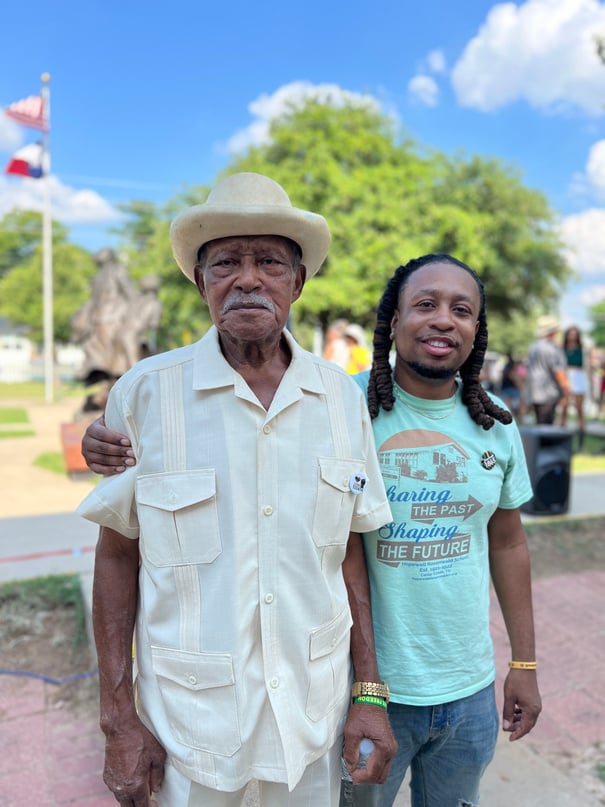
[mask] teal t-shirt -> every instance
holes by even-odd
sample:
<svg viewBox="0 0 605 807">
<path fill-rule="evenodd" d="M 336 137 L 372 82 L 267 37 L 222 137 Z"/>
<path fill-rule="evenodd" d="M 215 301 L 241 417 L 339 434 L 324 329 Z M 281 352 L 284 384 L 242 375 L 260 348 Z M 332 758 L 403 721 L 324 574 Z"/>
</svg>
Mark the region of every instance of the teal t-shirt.
<svg viewBox="0 0 605 807">
<path fill-rule="evenodd" d="M 475 694 L 496 678 L 489 624 L 490 582 L 487 523 L 497 508 L 514 509 L 532 497 L 531 486 L 520 436 L 516 424 L 504 425 L 497 421 L 488 432 L 472 421 L 460 397 L 460 386 L 455 397 L 444 401 L 417 399 L 395 385 L 396 399 L 392 412 L 382 410 L 372 425 L 386 491 L 394 519 L 392 523 L 363 536 L 371 588 L 377 656 L 381 676 L 389 685 L 393 702 L 422 706 L 444 703 Z M 368 372 L 354 378 L 367 391 Z"/>
</svg>

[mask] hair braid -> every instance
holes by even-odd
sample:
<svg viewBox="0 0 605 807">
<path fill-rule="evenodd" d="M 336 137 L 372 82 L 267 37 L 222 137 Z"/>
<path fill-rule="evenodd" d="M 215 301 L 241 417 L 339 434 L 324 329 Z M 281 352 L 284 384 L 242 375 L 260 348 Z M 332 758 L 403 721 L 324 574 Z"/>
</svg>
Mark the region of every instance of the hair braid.
<svg viewBox="0 0 605 807">
<path fill-rule="evenodd" d="M 479 381 L 487 347 L 488 337 L 485 294 L 483 285 L 478 275 L 469 266 L 447 254 L 430 254 L 412 260 L 403 266 L 399 266 L 388 283 L 378 306 L 376 327 L 373 340 L 374 352 L 368 387 L 368 408 L 372 418 L 376 418 L 381 407 L 389 412 L 394 406 L 393 383 L 393 374 L 389 359 L 392 344 L 391 322 L 399 301 L 399 296 L 413 272 L 427 265 L 438 263 L 448 263 L 458 266 L 468 272 L 476 282 L 480 295 L 479 325 L 471 353 L 459 370 L 462 381 L 462 402 L 467 407 L 470 417 L 485 430 L 492 428 L 496 419 L 503 424 L 512 423 L 512 414 L 494 403 Z"/>
<path fill-rule="evenodd" d="M 376 418 L 381 406 L 387 411 L 391 410 L 394 404 L 393 383 L 393 374 L 390 362 L 390 353 L 392 345 L 391 328 L 391 322 L 398 303 L 400 289 L 405 283 L 406 266 L 399 266 L 388 283 L 379 303 L 377 314 L 377 322 L 373 337 L 373 348 L 372 365 L 367 389 L 368 407 L 372 419 Z"/>
</svg>

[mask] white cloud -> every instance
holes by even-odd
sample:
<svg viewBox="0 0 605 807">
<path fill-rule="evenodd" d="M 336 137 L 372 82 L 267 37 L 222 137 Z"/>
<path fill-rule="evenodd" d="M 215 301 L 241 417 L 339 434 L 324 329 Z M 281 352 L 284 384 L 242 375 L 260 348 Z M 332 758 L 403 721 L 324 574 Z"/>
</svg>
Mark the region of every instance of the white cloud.
<svg viewBox="0 0 605 807">
<path fill-rule="evenodd" d="M 21 144 L 23 139 L 22 130 L 20 126 L 14 121 L 5 115 L 4 111 L 0 111 L 0 152 L 6 151 L 11 152 L 15 151 Z"/>
<path fill-rule="evenodd" d="M 572 267 L 582 275 L 590 275 L 605 273 L 605 209 L 593 208 L 565 217 L 560 224 L 560 234 L 566 248 L 566 257 Z"/>
<path fill-rule="evenodd" d="M 595 0 L 529 0 L 518 6 L 511 2 L 494 5 L 478 33 L 468 44 L 452 72 L 452 82 L 460 104 L 485 111 L 494 110 L 523 99 L 532 106 L 555 111 L 575 106 L 594 116 L 603 114 L 603 92 L 605 68 L 596 54 L 595 36 L 605 34 L 605 5 Z"/>
<path fill-rule="evenodd" d="M 293 107 L 302 106 L 307 100 L 312 99 L 338 107 L 348 104 L 371 107 L 378 111 L 380 107 L 379 102 L 371 96 L 348 91 L 335 84 L 323 84 L 315 85 L 309 82 L 297 81 L 282 86 L 271 94 L 263 94 L 249 104 L 248 110 L 256 118 L 251 124 L 235 133 L 227 142 L 228 151 L 238 153 L 249 147 L 267 142 L 271 121 Z"/>
<path fill-rule="evenodd" d="M 601 140 L 594 143 L 590 150 L 586 166 L 586 173 L 589 184 L 599 196 L 605 196 L 605 140 Z"/>
<path fill-rule="evenodd" d="M 51 207 L 52 217 L 66 224 L 85 222 L 97 222 L 117 220 L 121 215 L 107 201 L 94 191 L 85 189 L 78 190 L 64 184 L 56 177 L 51 175 L 50 179 Z M 0 177 L 0 218 L 13 209 L 41 211 L 44 205 L 43 192 L 43 184 L 40 180 L 25 178 L 12 178 Z"/>
<path fill-rule="evenodd" d="M 443 73 L 446 69 L 446 60 L 443 51 L 436 49 L 429 52 L 427 56 L 427 66 L 430 71 L 434 73 Z"/>
<path fill-rule="evenodd" d="M 408 92 L 418 101 L 424 105 L 430 107 L 435 107 L 439 99 L 439 88 L 435 80 L 430 76 L 420 74 L 413 77 L 408 83 Z"/>
</svg>

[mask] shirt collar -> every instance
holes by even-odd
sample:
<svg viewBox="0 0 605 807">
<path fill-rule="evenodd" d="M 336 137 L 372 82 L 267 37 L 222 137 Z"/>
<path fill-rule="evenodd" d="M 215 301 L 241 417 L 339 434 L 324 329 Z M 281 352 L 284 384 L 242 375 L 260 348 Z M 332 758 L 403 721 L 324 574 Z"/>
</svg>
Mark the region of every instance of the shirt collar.
<svg viewBox="0 0 605 807">
<path fill-rule="evenodd" d="M 217 328 L 213 325 L 199 342 L 194 346 L 193 389 L 204 390 L 211 390 L 229 386 L 239 387 L 243 380 L 238 372 L 230 366 L 221 352 Z M 287 384 L 312 393 L 325 394 L 325 388 L 320 374 L 316 357 L 299 346 L 290 332 L 284 328 L 283 333 L 292 354 L 292 359 L 280 385 Z"/>
</svg>

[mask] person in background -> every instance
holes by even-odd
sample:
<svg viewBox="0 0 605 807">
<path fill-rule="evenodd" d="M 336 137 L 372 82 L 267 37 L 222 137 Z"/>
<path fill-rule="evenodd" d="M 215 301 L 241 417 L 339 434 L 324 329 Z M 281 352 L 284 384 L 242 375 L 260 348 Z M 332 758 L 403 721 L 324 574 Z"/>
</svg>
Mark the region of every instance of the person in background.
<svg viewBox="0 0 605 807">
<path fill-rule="evenodd" d="M 355 781 L 383 782 L 396 747 L 385 711 L 388 692 L 376 665 L 367 573 L 360 533 L 389 522 L 391 515 L 381 478 L 364 395 L 345 372 L 300 348 L 285 327 L 291 306 L 326 258 L 331 234 L 323 217 L 293 207 L 283 188 L 262 174 L 240 173 L 219 182 L 203 204 L 187 209 L 174 220 L 169 234 L 176 262 L 208 306 L 214 326 L 195 344 L 142 360 L 114 384 L 106 408 L 107 424 L 129 437 L 138 462 L 123 474 L 103 479 L 79 507 L 80 514 L 102 526 L 96 551 L 93 596 L 93 620 L 99 667 L 101 726 L 106 736 L 104 780 L 121 805 L 148 807 L 153 792 L 160 807 L 233 807 L 242 803 L 248 781 L 259 780 L 262 807 L 336 807 L 339 799 L 344 730 L 344 756 Z M 367 736 L 375 746 L 365 769 L 357 769 L 359 743 Z M 130 652 L 135 634 L 136 682 Z M 356 676 L 353 703 L 349 696 L 352 669 Z"/>
<path fill-rule="evenodd" d="M 322 355 L 324 359 L 333 363 L 345 370 L 348 365 L 350 357 L 349 346 L 345 334 L 348 324 L 346 319 L 336 319 L 328 328 L 326 332 L 324 346 Z"/>
<path fill-rule="evenodd" d="M 503 368 L 500 387 L 500 393 L 506 407 L 511 411 L 517 422 L 522 422 L 525 412 L 523 396 L 524 382 L 523 376 L 519 371 L 520 363 L 510 352 L 507 356 L 507 360 Z"/>
<path fill-rule="evenodd" d="M 346 367 L 346 371 L 352 375 L 361 372 L 370 368 L 371 364 L 371 353 L 368 347 L 367 342 L 363 328 L 359 324 L 352 323 L 347 326 L 345 330 L 345 338 L 347 343 L 349 354 L 349 360 Z"/>
<path fill-rule="evenodd" d="M 476 273 L 449 255 L 426 255 L 398 268 L 388 283 L 377 312 L 372 370 L 355 377 L 367 396 L 383 479 L 394 521 L 362 536 L 370 573 L 371 595 L 379 668 L 392 690 L 387 710 L 400 747 L 385 785 L 352 792 L 356 807 L 391 807 L 409 767 L 412 807 L 456 807 L 479 804 L 479 780 L 493 755 L 498 729 L 494 690 L 495 665 L 489 627 L 490 575 L 502 610 L 511 646 L 510 668 L 504 684 L 503 728 L 514 742 L 533 729 L 542 707 L 537 682 L 529 553 L 518 507 L 532 496 L 520 435 L 509 412 L 482 388 L 479 378 L 487 345 L 487 321 L 484 289 Z M 90 426 L 82 449 L 95 470 L 113 474 L 127 463 L 128 444 L 96 423 Z M 389 363 L 393 342 L 396 349 L 395 369 Z"/>
<path fill-rule="evenodd" d="M 538 319 L 536 332 L 537 338 L 529 347 L 527 359 L 527 376 L 526 385 L 528 400 L 534 411 L 536 423 L 550 425 L 554 424 L 556 411 L 558 404 L 565 406 L 570 393 L 569 381 L 567 375 L 567 364 L 564 352 L 555 341 L 560 328 L 558 320 L 550 316 L 543 316 Z"/>
<path fill-rule="evenodd" d="M 567 362 L 567 372 L 570 388 L 570 397 L 561 404 L 560 423 L 564 428 L 567 424 L 567 420 L 569 401 L 572 400 L 577 415 L 578 447 L 581 451 L 583 445 L 585 429 L 584 405 L 587 386 L 587 377 L 584 366 L 584 353 L 580 331 L 577 326 L 571 325 L 564 333 L 562 346 Z"/>
</svg>

